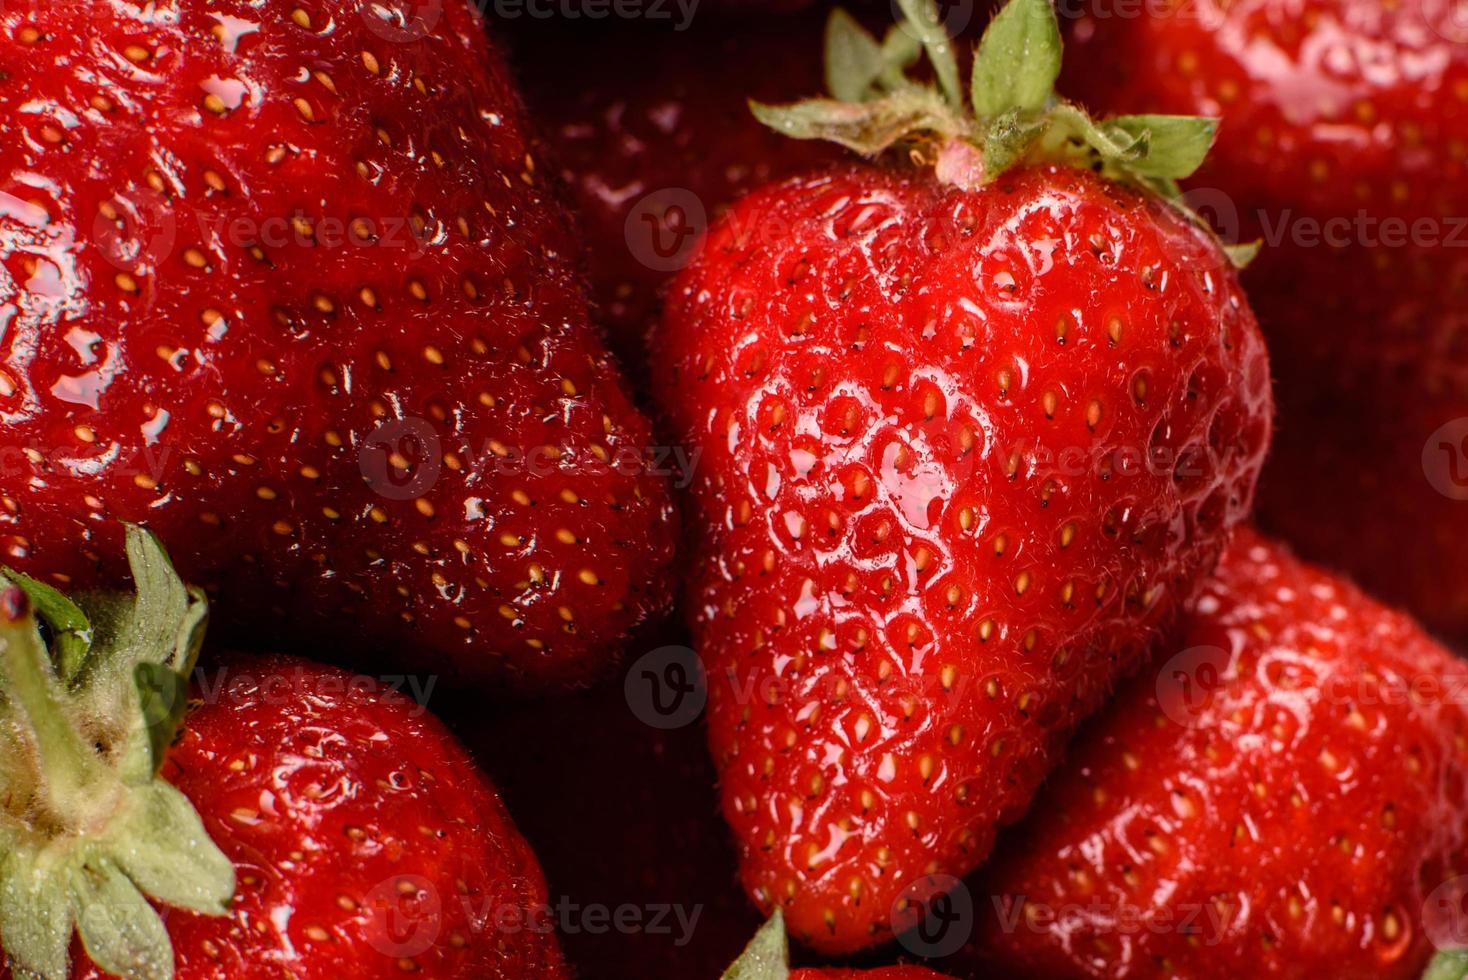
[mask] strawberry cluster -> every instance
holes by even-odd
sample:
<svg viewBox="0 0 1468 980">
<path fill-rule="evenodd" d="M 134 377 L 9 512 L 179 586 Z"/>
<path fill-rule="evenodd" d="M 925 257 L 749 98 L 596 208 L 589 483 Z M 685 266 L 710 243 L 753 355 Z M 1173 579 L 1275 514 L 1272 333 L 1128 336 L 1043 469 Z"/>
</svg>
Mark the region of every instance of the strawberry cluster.
<svg viewBox="0 0 1468 980">
<path fill-rule="evenodd" d="M 1468 36 L 1454 0 L 1198 0 L 1184 5 L 1007 1 L 992 12 L 912 0 L 854 13 L 791 0 L 725 0 L 658 25 L 655 5 L 617 4 L 614 26 L 590 2 L 547 8 L 450 0 L 159 0 L 153 3 L 0 3 L 0 978 L 186 980 L 714 977 L 745 979 L 1468 977 L 1468 668 L 1446 644 L 1468 634 L 1466 289 Z"/>
</svg>

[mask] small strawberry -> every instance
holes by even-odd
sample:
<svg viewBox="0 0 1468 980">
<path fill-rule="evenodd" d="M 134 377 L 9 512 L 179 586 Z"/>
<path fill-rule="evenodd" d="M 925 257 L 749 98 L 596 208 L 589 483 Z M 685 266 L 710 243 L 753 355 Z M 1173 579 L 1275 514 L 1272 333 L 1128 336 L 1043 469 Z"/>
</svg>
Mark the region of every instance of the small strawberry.
<svg viewBox="0 0 1468 980">
<path fill-rule="evenodd" d="M 738 960 L 723 975 L 722 980 L 952 980 L 924 967 L 903 965 L 869 969 L 807 968 L 790 970 L 788 943 L 781 912 L 776 910 L 766 924 L 760 928 Z"/>
<path fill-rule="evenodd" d="M 518 97 L 470 4 L 353 0 L 170 0 L 147 4 L 5 4 L 0 18 L 0 418 L 0 554 L 17 567 L 83 585 L 119 581 L 117 517 L 147 524 L 170 546 L 184 574 L 211 590 L 230 584 L 220 608 L 233 632 L 255 644 L 287 636 L 295 647 L 413 652 L 418 665 L 486 685 L 538 689 L 578 684 L 605 667 L 610 647 L 665 603 L 674 532 L 668 488 L 643 463 L 653 441 L 592 326 L 577 273 L 578 243 L 539 173 Z"/>
<path fill-rule="evenodd" d="M 1086 5 L 1070 30 L 1076 55 L 1066 66 L 1069 89 L 1105 111 L 1222 114 L 1217 150 L 1195 180 L 1190 199 L 1242 240 L 1261 238 L 1265 250 L 1245 274 L 1245 284 L 1267 334 L 1281 394 L 1282 444 L 1261 482 L 1262 521 L 1298 544 L 1307 556 L 1343 566 L 1382 597 L 1408 605 L 1435 628 L 1468 636 L 1468 510 L 1447 501 L 1425 480 L 1417 457 L 1436 425 L 1422 426 L 1429 415 L 1443 422 L 1462 415 L 1468 392 L 1468 107 L 1468 20 L 1455 0 L 1200 0 L 1177 7 L 1142 3 L 1130 17 L 1115 16 L 1106 4 Z M 1366 451 L 1363 443 L 1390 447 L 1391 460 Z M 1398 422 L 1403 410 L 1417 417 L 1409 425 Z"/>
<path fill-rule="evenodd" d="M 1345 581 L 1304 563 L 1255 532 L 1241 534 L 1198 600 L 1177 657 L 1133 682 L 1099 718 L 980 883 L 993 898 L 978 943 L 991 970 L 1015 977 L 1271 977 L 1416 978 L 1438 945 L 1463 945 L 1462 901 L 1468 866 L 1468 670 L 1411 620 L 1380 605 Z"/>
<path fill-rule="evenodd" d="M 992 23 L 976 55 L 973 118 L 966 114 L 949 41 L 932 28 L 937 14 L 912 0 L 908 23 L 881 45 L 847 18 L 835 19 L 829 51 L 835 93 L 848 99 L 758 111 L 778 128 L 799 136 L 823 135 L 872 153 L 898 144 L 906 169 L 858 165 L 761 189 L 734 206 L 675 284 L 654 348 L 667 365 L 658 394 L 676 430 L 701 460 L 692 494 L 700 523 L 689 610 L 709 679 L 709 733 L 748 891 L 766 914 L 780 908 L 795 937 L 829 953 L 880 943 L 917 922 L 914 890 L 972 870 L 988 856 L 996 829 L 1021 815 L 1075 724 L 1098 707 L 1116 679 L 1134 668 L 1216 560 L 1231 527 L 1247 513 L 1270 427 L 1268 372 L 1262 340 L 1226 257 L 1214 240 L 1164 198 L 1207 150 L 1208 120 L 1146 117 L 1096 123 L 1050 93 L 1061 53 L 1054 15 L 1045 0 L 1014 0 Z M 923 36 L 941 91 L 903 80 L 906 36 Z"/>
<path fill-rule="evenodd" d="M 656 317 L 663 286 L 691 252 L 699 233 L 742 194 L 769 181 L 836 160 L 839 151 L 824 144 L 781 139 L 749 113 L 747 98 L 773 99 L 791 91 L 817 91 L 821 82 L 818 64 L 805 56 L 821 35 L 824 14 L 733 23 L 697 18 L 686 31 L 653 30 L 643 23 L 576 33 L 563 23 L 530 23 L 512 33 L 513 53 L 529 107 L 545 133 L 585 226 L 594 293 L 617 348 L 631 365 L 645 361 L 645 333 Z"/>
<path fill-rule="evenodd" d="M 189 675 L 202 640 L 207 602 L 179 582 L 157 540 L 134 527 L 126 544 L 138 590 L 135 599 L 96 593 L 71 602 L 29 578 L 0 579 L 0 681 L 5 693 L 5 864 L 0 874 L 0 938 L 11 967 L 48 980 L 124 976 L 141 980 L 244 980 L 422 976 L 474 980 L 564 976 L 539 867 L 490 784 L 443 726 L 405 697 L 380 695 L 368 680 L 294 658 L 229 659 L 216 671 L 203 671 L 182 735 Z M 68 972 L 73 928 L 80 935 L 76 973 Z M 44 646 L 37 615 L 53 640 Z"/>
</svg>

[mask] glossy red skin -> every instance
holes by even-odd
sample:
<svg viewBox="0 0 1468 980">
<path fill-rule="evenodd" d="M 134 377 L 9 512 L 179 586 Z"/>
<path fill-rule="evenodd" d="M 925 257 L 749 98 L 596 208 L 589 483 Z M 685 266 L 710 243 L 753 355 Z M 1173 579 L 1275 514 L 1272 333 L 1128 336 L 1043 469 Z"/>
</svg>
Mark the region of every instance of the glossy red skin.
<svg viewBox="0 0 1468 980">
<path fill-rule="evenodd" d="M 211 589 L 228 584 L 218 605 L 225 622 L 254 644 L 276 633 L 303 647 L 332 649 L 415 651 L 415 667 L 451 673 L 463 683 L 534 690 L 577 684 L 605 669 L 612 649 L 632 626 L 664 606 L 675 530 L 668 489 L 640 463 L 654 442 L 589 321 L 570 224 L 538 173 L 518 98 L 469 5 L 448 2 L 423 41 L 386 40 L 367 0 L 173 3 L 145 8 L 66 4 L 13 7 L 0 14 L 0 174 L 9 175 L 0 211 L 0 446 L 0 555 L 16 568 L 82 584 L 121 578 L 120 519 L 144 522 L 164 539 L 184 576 Z M 394 484 L 378 428 L 401 421 L 440 440 L 442 462 L 394 439 L 410 469 Z M 247 83 L 245 102 L 221 116 L 207 107 L 205 83 L 229 96 L 215 78 Z M 140 220 L 119 230 L 98 213 L 101 206 L 140 209 Z M 126 263 L 119 243 L 150 240 L 163 237 Z M 363 244 L 349 228 L 362 218 L 378 241 Z M 148 173 L 172 188 L 168 198 L 149 189 Z M 314 230 L 288 230 L 286 219 L 301 214 Z M 273 165 L 267 157 L 279 146 L 295 148 Z"/>
<path fill-rule="evenodd" d="M 1453 417 L 1468 395 L 1468 228 L 1468 69 L 1467 23 L 1452 20 L 1453 5 L 1430 0 L 1384 4 L 1371 0 L 1248 0 L 1227 4 L 1200 0 L 1178 16 L 1084 17 L 1073 24 L 1067 54 L 1067 84 L 1097 110 L 1208 113 L 1223 117 L 1217 145 L 1192 185 L 1203 208 L 1213 211 L 1224 198 L 1236 212 L 1240 238 L 1264 237 L 1267 246 L 1243 278 L 1267 334 L 1281 392 L 1282 432 L 1295 435 L 1318 463 L 1306 467 L 1295 452 L 1276 452 L 1261 486 L 1262 522 L 1299 544 L 1306 556 L 1344 567 L 1382 597 L 1405 604 L 1441 631 L 1468 635 L 1468 557 L 1458 544 L 1468 532 L 1468 511 L 1436 497 L 1416 463 L 1398 468 L 1362 451 L 1362 443 L 1393 445 L 1401 430 L 1396 415 Z M 1364 236 L 1341 224 L 1343 247 L 1309 243 L 1307 221 L 1356 220 L 1362 213 L 1375 223 Z M 1432 221 L 1438 237 L 1388 247 L 1382 220 Z M 1344 477 L 1366 497 L 1335 492 Z M 1376 530 L 1361 534 L 1362 515 L 1375 514 Z"/>
<path fill-rule="evenodd" d="M 515 923 L 553 923 L 540 867 L 491 784 L 444 726 L 407 697 L 386 691 L 376 682 L 295 658 L 273 657 L 206 663 L 184 734 L 169 756 L 162 774 L 194 802 L 210 835 L 236 865 L 238 884 L 232 916 L 213 918 L 169 909 L 164 916 L 174 945 L 177 980 L 248 980 L 423 977 L 427 980 L 511 980 L 568 978 L 553 930 L 517 929 Z M 83 961 L 74 970 L 78 980 L 104 980 L 107 975 Z"/>
<path fill-rule="evenodd" d="M 660 401 L 688 446 L 702 454 L 694 489 L 699 535 L 688 609 L 710 677 L 709 726 L 728 818 L 740 847 L 745 888 L 766 913 L 779 903 L 792 936 L 824 952 L 844 952 L 890 939 L 892 902 L 928 870 L 962 876 L 987 857 L 996 828 L 1020 816 L 1074 723 L 1097 707 L 1117 677 L 1131 670 L 1222 550 L 1227 529 L 1246 514 L 1271 425 L 1266 355 L 1251 312 L 1212 243 L 1167 207 L 1068 168 L 1021 170 L 971 194 L 920 177 L 858 167 L 774 185 L 739 202 L 676 284 L 656 344 L 667 363 Z M 1164 465 L 1139 463 L 1150 445 Z"/>
<path fill-rule="evenodd" d="M 652 238 L 634 215 L 659 213 L 637 208 L 650 194 L 667 189 L 688 191 L 702 210 L 705 222 L 716 219 L 736 198 L 765 183 L 844 158 L 844 151 L 830 143 L 786 139 L 759 123 L 749 110 L 748 99 L 782 103 L 822 92 L 821 53 L 825 13 L 821 11 L 797 17 L 736 22 L 696 17 L 684 32 L 638 22 L 577 32 L 564 23 L 525 23 L 511 32 L 511 53 L 527 101 L 562 172 L 586 233 L 594 295 L 617 350 L 635 370 L 646 359 L 646 334 L 659 312 L 661 295 L 672 274 L 645 261 Z M 681 211 L 666 219 L 661 231 L 669 255 L 701 226 L 683 223 Z"/>
<path fill-rule="evenodd" d="M 1175 683 L 1144 672 L 1079 740 L 1077 750 L 989 871 L 975 883 L 976 904 L 990 911 L 978 934 L 991 968 L 1006 976 L 1230 978 L 1239 976 L 1417 978 L 1434 951 L 1421 919 L 1425 898 L 1438 884 L 1468 867 L 1468 718 L 1461 697 L 1468 670 L 1405 615 L 1385 608 L 1345 581 L 1297 559 L 1281 546 L 1251 532 L 1240 535 L 1202 595 L 1178 650 L 1211 646 L 1220 650 L 1220 684 L 1187 713 L 1180 698 L 1169 713 L 1158 697 Z M 993 917 L 994 902 L 1020 895 L 1049 908 L 1100 908 L 1093 920 L 1068 915 L 1071 928 L 1021 924 L 1007 935 Z M 1179 923 L 1195 907 L 1195 935 L 1176 928 L 1141 929 L 1136 922 Z M 1129 928 L 1107 910 L 1136 910 Z M 1395 938 L 1387 938 L 1386 916 L 1396 916 Z"/>
</svg>

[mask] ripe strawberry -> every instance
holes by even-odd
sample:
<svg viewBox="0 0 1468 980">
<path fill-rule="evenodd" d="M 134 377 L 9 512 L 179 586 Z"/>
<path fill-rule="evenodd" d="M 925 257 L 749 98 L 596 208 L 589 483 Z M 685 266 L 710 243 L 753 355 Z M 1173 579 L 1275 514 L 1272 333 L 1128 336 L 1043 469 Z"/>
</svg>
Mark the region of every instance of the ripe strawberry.
<svg viewBox="0 0 1468 980">
<path fill-rule="evenodd" d="M 928 874 L 964 875 L 987 857 L 996 828 L 1019 817 L 1070 731 L 1138 661 L 1216 559 L 1230 527 L 1246 514 L 1270 428 L 1267 360 L 1255 322 L 1217 243 L 1162 198 L 1208 146 L 1208 121 L 1150 118 L 1093 123 L 1049 94 L 1060 55 L 1054 16 L 1044 0 L 1016 0 L 995 19 L 976 56 L 975 119 L 964 117 L 948 43 L 927 45 L 945 94 L 899 81 L 875 40 L 845 21 L 830 46 L 837 91 L 876 100 L 760 109 L 777 126 L 800 134 L 823 133 L 872 152 L 897 139 L 921 165 L 900 173 L 866 165 L 787 181 L 745 197 L 715 229 L 673 290 L 655 347 L 668 364 L 659 395 L 677 430 L 701 461 L 694 487 L 700 534 L 689 608 L 709 678 L 709 731 L 749 893 L 766 913 L 780 907 L 796 938 L 831 953 L 882 942 L 911 923 Z"/>
<path fill-rule="evenodd" d="M 642 464 L 652 439 L 588 321 L 569 224 L 543 184 L 516 95 L 469 5 L 376 3 L 365 0 L 234 0 L 206 5 L 173 1 L 152 5 L 8 4 L 0 15 L 0 172 L 10 175 L 0 195 L 0 446 L 0 553 L 17 566 L 80 584 L 115 580 L 116 517 L 145 522 L 171 546 L 184 574 L 210 588 L 231 584 L 221 609 L 255 643 L 267 628 L 301 646 L 323 640 L 385 650 L 413 649 L 423 666 L 486 684 L 541 688 L 579 682 L 604 665 L 608 647 L 663 604 L 674 532 L 667 489 Z"/>
<path fill-rule="evenodd" d="M 820 36 L 824 15 L 733 23 L 697 18 L 686 31 L 651 30 L 643 23 L 576 33 L 562 23 L 532 23 L 511 32 L 516 65 L 532 114 L 541 123 L 585 226 L 594 293 L 616 346 L 630 365 L 642 364 L 646 331 L 656 317 L 664 283 L 687 260 L 698 234 L 736 198 L 765 182 L 836 160 L 839 153 L 825 144 L 785 140 L 760 124 L 749 112 L 747 98 L 772 99 L 791 91 L 818 91 L 821 81 L 817 64 L 805 56 Z"/>
<path fill-rule="evenodd" d="M 761 927 L 738 960 L 723 975 L 723 980 L 858 980 L 950 980 L 924 967 L 901 965 L 871 969 L 805 968 L 790 970 L 788 944 L 782 916 L 778 908 L 765 925 Z"/>
<path fill-rule="evenodd" d="M 1439 885 L 1468 870 L 1468 670 L 1410 620 L 1251 531 L 1240 535 L 1198 601 L 1182 643 L 1189 650 L 1130 684 L 1081 740 L 1079 748 L 981 882 L 994 901 L 980 943 L 1003 976 L 1229 978 L 1243 976 L 1384 978 L 1420 976 L 1437 943 L 1453 938 L 1452 919 L 1439 917 L 1430 898 Z"/>
<path fill-rule="evenodd" d="M 1218 148 L 1197 178 L 1194 201 L 1243 239 L 1262 238 L 1266 246 L 1244 280 L 1266 332 L 1279 381 L 1283 439 L 1260 485 L 1264 523 L 1297 541 L 1306 555 L 1342 565 L 1384 598 L 1408 604 L 1433 627 L 1468 635 L 1468 556 L 1458 544 L 1468 532 L 1468 510 L 1445 501 L 1424 478 L 1417 457 L 1435 426 L 1421 428 L 1423 419 L 1460 417 L 1468 389 L 1468 209 L 1468 51 L 1462 5 L 1442 0 L 1240 0 L 1200 0 L 1175 10 L 1142 4 L 1132 17 L 1111 16 L 1098 5 L 1074 24 L 1071 89 L 1107 110 L 1222 113 Z M 1362 442 L 1390 447 L 1391 461 L 1363 451 Z M 1400 410 L 1418 417 L 1410 426 L 1397 423 Z"/>
<path fill-rule="evenodd" d="M 175 744 L 206 615 L 202 593 L 185 591 L 156 540 L 134 527 L 127 544 L 138 591 L 135 601 L 103 594 L 81 597 L 82 609 L 32 580 L 0 581 L 0 668 L 7 700 L 6 824 L 0 938 L 10 963 L 45 978 L 121 976 L 189 980 L 423 976 L 474 979 L 566 976 L 551 926 L 539 867 L 490 784 L 442 725 L 405 697 L 379 694 L 369 680 L 293 658 L 229 659 L 215 671 L 201 671 L 198 702 Z M 68 973 L 67 955 L 74 925 L 80 936 L 77 973 Z M 53 636 L 53 651 L 44 647 L 32 607 Z M 173 908 L 161 919 L 144 897 Z"/>
</svg>

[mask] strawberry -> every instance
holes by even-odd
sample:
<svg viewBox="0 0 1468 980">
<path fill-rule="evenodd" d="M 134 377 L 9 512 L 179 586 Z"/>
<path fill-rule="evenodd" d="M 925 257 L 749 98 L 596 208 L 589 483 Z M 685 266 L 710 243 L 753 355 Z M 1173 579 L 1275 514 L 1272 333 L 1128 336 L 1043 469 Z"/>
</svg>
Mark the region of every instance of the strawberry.
<svg viewBox="0 0 1468 980">
<path fill-rule="evenodd" d="M 341 0 L 231 0 L 207 5 L 173 1 L 152 5 L 8 4 L 0 14 L 0 170 L 8 181 L 0 192 L 0 446 L 0 556 L 61 585 L 119 581 L 117 517 L 145 523 L 171 547 L 183 573 L 212 591 L 231 585 L 219 607 L 233 633 L 250 641 L 414 652 L 415 665 L 484 686 L 534 690 L 578 684 L 605 667 L 610 646 L 665 604 L 674 531 L 668 490 L 643 460 L 653 441 L 589 321 L 570 224 L 548 191 L 505 67 L 469 6 Z"/>
<path fill-rule="evenodd" d="M 645 357 L 645 332 L 657 316 L 661 289 L 690 253 L 698 234 L 743 193 L 766 182 L 838 159 L 836 150 L 823 144 L 785 140 L 758 123 L 748 110 L 747 98 L 773 99 L 788 91 L 818 91 L 821 81 L 817 65 L 804 55 L 820 35 L 824 16 L 803 16 L 734 23 L 698 18 L 685 31 L 651 30 L 639 23 L 576 33 L 562 23 L 528 24 L 512 33 L 513 53 L 529 106 L 543 127 L 584 224 L 595 296 L 618 350 L 629 364 L 640 365 Z M 782 65 L 778 74 L 765 70 L 770 63 Z"/>
<path fill-rule="evenodd" d="M 1107 111 L 1222 113 L 1218 145 L 1189 197 L 1236 236 L 1263 239 L 1264 250 L 1244 278 L 1267 335 L 1280 386 L 1283 440 L 1261 483 L 1262 522 L 1294 540 L 1306 555 L 1342 566 L 1383 597 L 1409 605 L 1434 628 L 1468 635 L 1468 558 L 1458 543 L 1468 531 L 1468 512 L 1443 498 L 1424 477 L 1417 457 L 1437 425 L 1462 415 L 1468 392 L 1468 251 L 1468 51 L 1461 5 L 1444 0 L 1241 0 L 1200 0 L 1175 10 L 1146 3 L 1124 18 L 1088 5 L 1071 30 L 1077 51 L 1066 82 Z M 1390 447 L 1387 459 L 1365 451 L 1362 443 Z"/>
<path fill-rule="evenodd" d="M 181 736 L 188 679 L 202 639 L 207 603 L 198 590 L 184 590 L 156 538 L 134 527 L 126 540 L 137 597 L 85 594 L 75 605 L 44 585 L 14 574 L 0 585 L 0 665 L 6 702 L 4 903 L 0 903 L 0 941 L 11 965 L 48 980 L 118 976 L 191 980 L 424 976 L 471 979 L 564 976 L 538 864 L 488 781 L 443 726 L 404 696 L 379 694 L 369 679 L 290 658 L 226 659 L 217 670 L 203 671 Z M 68 972 L 68 950 L 74 926 L 80 938 L 76 973 Z M 47 650 L 35 614 L 54 640 Z"/>
<path fill-rule="evenodd" d="M 1418 978 L 1437 944 L 1463 939 L 1439 887 L 1468 869 L 1468 670 L 1411 620 L 1254 532 L 1241 533 L 1197 602 L 1175 658 L 1129 685 L 1087 733 L 981 883 L 992 899 L 980 944 L 998 975 L 1048 977 L 1276 977 Z"/>
<path fill-rule="evenodd" d="M 1020 816 L 1073 726 L 1100 705 L 1116 678 L 1133 669 L 1215 561 L 1230 528 L 1246 514 L 1270 429 L 1268 370 L 1262 340 L 1226 256 L 1212 238 L 1164 198 L 1207 148 L 1208 120 L 1130 117 L 1097 124 L 1050 93 L 1061 52 L 1053 13 L 1043 0 L 1015 0 L 992 23 L 975 56 L 974 117 L 966 115 L 950 46 L 918 3 L 884 45 L 838 15 L 829 52 L 836 94 L 859 100 L 758 109 L 774 126 L 797 135 L 826 135 L 871 153 L 900 143 L 907 170 L 860 164 L 763 188 L 733 206 L 674 285 L 654 346 L 666 365 L 660 402 L 699 464 L 693 490 L 698 539 L 688 607 L 709 680 L 709 732 L 747 891 L 766 914 L 780 908 L 795 938 L 832 954 L 880 943 L 913 924 L 923 891 L 982 863 L 998 827 Z M 923 37 L 942 91 L 904 81 L 906 31 Z"/>
<path fill-rule="evenodd" d="M 789 955 L 787 938 L 781 913 L 777 909 L 766 924 L 761 927 L 738 960 L 723 975 L 723 980 L 952 980 L 923 967 L 904 965 L 868 969 L 806 968 L 791 970 L 788 965 Z"/>
</svg>

